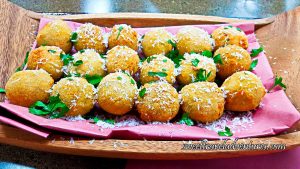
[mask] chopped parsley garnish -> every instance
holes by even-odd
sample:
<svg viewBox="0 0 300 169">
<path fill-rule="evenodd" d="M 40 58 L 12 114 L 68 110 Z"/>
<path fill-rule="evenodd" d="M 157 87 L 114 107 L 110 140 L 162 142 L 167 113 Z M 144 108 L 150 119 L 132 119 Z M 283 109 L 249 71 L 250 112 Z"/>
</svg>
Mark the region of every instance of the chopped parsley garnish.
<svg viewBox="0 0 300 169">
<path fill-rule="evenodd" d="M 118 29 L 118 34 L 116 39 L 118 39 L 122 30 L 123 30 L 123 26 L 119 26 Z"/>
<path fill-rule="evenodd" d="M 139 89 L 142 85 L 140 81 L 137 81 L 137 85 Z"/>
<path fill-rule="evenodd" d="M 242 30 L 240 28 L 236 27 L 237 30 L 241 32 Z"/>
<path fill-rule="evenodd" d="M 189 118 L 188 113 L 184 113 L 181 118 L 179 122 L 181 124 L 185 124 L 189 126 L 195 125 L 194 124 L 194 122 Z"/>
<path fill-rule="evenodd" d="M 106 59 L 107 58 L 106 55 L 102 54 L 100 54 L 100 56 L 102 59 Z"/>
<path fill-rule="evenodd" d="M 59 95 L 55 96 L 51 96 L 49 99 L 49 103 L 47 104 L 46 104 L 40 101 L 35 102 L 34 104 L 30 106 L 29 111 L 30 113 L 41 116 L 46 115 L 50 115 L 50 118 L 59 118 L 64 116 L 69 110 L 69 109 L 66 104 L 61 101 L 59 97 Z"/>
<path fill-rule="evenodd" d="M 114 125 L 115 124 L 115 120 L 111 119 L 108 119 L 102 120 L 97 117 L 94 117 L 93 120 L 94 123 L 97 123 L 98 121 L 102 121 L 106 123 L 108 123 Z"/>
<path fill-rule="evenodd" d="M 139 91 L 139 95 L 142 99 L 143 98 L 146 92 L 146 88 L 144 88 Z"/>
<path fill-rule="evenodd" d="M 97 116 L 93 118 L 93 122 L 96 123 L 100 120 Z"/>
<path fill-rule="evenodd" d="M 103 78 L 102 76 L 98 75 L 91 75 L 93 76 L 89 75 L 85 75 L 85 79 L 91 84 L 95 86 L 96 86 L 100 83 Z"/>
<path fill-rule="evenodd" d="M 74 63 L 73 64 L 74 66 L 78 66 L 84 63 L 83 62 L 82 60 L 78 60 Z"/>
<path fill-rule="evenodd" d="M 193 66 L 197 67 L 199 62 L 200 62 L 199 59 L 195 58 L 194 60 L 193 58 L 191 62 Z"/>
<path fill-rule="evenodd" d="M 135 84 L 135 81 L 132 77 L 130 81 L 132 83 L 130 84 Z"/>
<path fill-rule="evenodd" d="M 68 77 L 81 77 L 81 74 L 79 73 L 69 73 L 65 76 Z M 70 78 L 71 79 L 67 79 L 71 81 L 74 79 Z"/>
<path fill-rule="evenodd" d="M 142 63 L 148 58 L 141 58 L 140 61 Z"/>
<path fill-rule="evenodd" d="M 228 29 L 234 27 L 230 25 L 228 26 L 227 26 L 223 29 Z"/>
<path fill-rule="evenodd" d="M 263 52 L 264 51 L 263 47 L 260 46 L 260 47 L 256 49 L 252 49 L 251 52 L 250 56 L 253 57 L 255 57 L 259 55 L 259 53 Z"/>
<path fill-rule="evenodd" d="M 48 50 L 49 53 L 54 54 L 57 52 L 54 50 Z"/>
<path fill-rule="evenodd" d="M 26 52 L 26 55 L 24 60 L 21 66 L 16 69 L 16 72 L 23 70 L 28 61 L 29 52 L 30 51 Z"/>
<path fill-rule="evenodd" d="M 209 58 L 212 58 L 213 57 L 212 52 L 208 50 L 205 50 L 200 54 Z"/>
<path fill-rule="evenodd" d="M 148 72 L 149 77 L 150 76 L 154 76 L 165 77 L 167 76 L 167 73 L 163 72 Z"/>
<path fill-rule="evenodd" d="M 197 54 L 197 53 L 193 51 L 191 52 L 189 53 L 191 54 Z"/>
<path fill-rule="evenodd" d="M 219 64 L 223 64 L 222 59 L 220 54 L 217 55 L 213 57 L 214 63 Z"/>
<path fill-rule="evenodd" d="M 254 69 L 257 65 L 258 63 L 258 59 L 254 59 L 256 60 L 253 60 L 250 66 L 249 71 L 255 70 Z"/>
<path fill-rule="evenodd" d="M 207 73 L 207 71 L 206 70 L 201 68 L 197 73 L 197 78 L 196 76 L 195 82 L 207 81 L 207 80 L 211 74 L 211 72 Z"/>
<path fill-rule="evenodd" d="M 176 68 L 178 68 L 180 66 L 180 62 L 185 59 L 184 58 L 182 55 L 180 55 L 176 45 L 176 43 L 175 43 L 171 40 L 169 39 L 167 42 L 172 45 L 173 48 L 166 56 L 171 59 L 174 63 Z"/>
<path fill-rule="evenodd" d="M 71 42 L 76 43 L 78 40 L 78 36 L 77 32 L 72 32 L 70 40 Z"/>
<path fill-rule="evenodd" d="M 117 78 L 118 80 L 122 80 L 122 77 L 118 76 Z"/>
<path fill-rule="evenodd" d="M 83 49 L 78 51 L 81 53 L 84 53 L 86 51 Z"/>
<path fill-rule="evenodd" d="M 279 87 L 286 89 L 286 85 L 281 81 L 283 80 L 282 77 L 280 77 L 276 75 L 276 77 L 275 77 L 273 86 L 268 90 L 268 92 L 269 94 L 271 90 L 277 86 L 281 86 Z"/>
<path fill-rule="evenodd" d="M 145 35 L 145 34 L 141 36 L 141 39 L 144 39 Z"/>
<path fill-rule="evenodd" d="M 0 93 L 5 93 L 6 92 L 5 89 L 1 88 L 0 89 Z"/>
<path fill-rule="evenodd" d="M 149 63 L 153 60 L 157 58 L 158 57 L 152 56 L 148 57 L 147 57 L 146 61 L 147 59 L 147 63 Z"/>
<path fill-rule="evenodd" d="M 74 60 L 73 56 L 68 54 L 62 54 L 61 52 L 60 57 L 63 62 L 65 66 L 66 65 L 67 65 Z"/>
<path fill-rule="evenodd" d="M 230 128 L 226 126 L 225 129 L 225 131 L 219 131 L 218 134 L 220 136 L 225 136 L 229 137 L 233 136 L 233 134 L 230 129 Z"/>
<path fill-rule="evenodd" d="M 167 59 L 163 59 L 163 62 L 166 63 L 167 61 Z"/>
<path fill-rule="evenodd" d="M 162 71 L 168 71 L 164 68 L 162 68 Z"/>
</svg>

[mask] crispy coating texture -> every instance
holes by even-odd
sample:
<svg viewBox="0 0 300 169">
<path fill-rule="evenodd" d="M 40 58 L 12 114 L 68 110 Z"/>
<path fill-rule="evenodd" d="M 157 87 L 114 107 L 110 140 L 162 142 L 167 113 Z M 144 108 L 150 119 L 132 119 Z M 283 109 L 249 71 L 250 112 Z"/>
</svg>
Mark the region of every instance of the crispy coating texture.
<svg viewBox="0 0 300 169">
<path fill-rule="evenodd" d="M 132 28 L 129 25 L 123 24 L 119 25 L 114 25 L 111 31 L 111 33 L 108 39 L 108 45 L 109 49 L 111 49 L 116 46 L 127 46 L 132 49 L 136 51 L 138 50 L 138 33 Z"/>
<path fill-rule="evenodd" d="M 252 110 L 259 106 L 260 103 L 262 99 L 266 93 L 266 90 L 263 85 L 261 81 L 256 75 L 251 72 L 247 71 L 243 71 L 235 73 L 226 79 L 222 85 L 222 87 L 227 94 L 225 108 L 226 110 L 237 111 L 247 111 Z"/>
<path fill-rule="evenodd" d="M 148 57 L 154 55 L 162 54 L 165 55 L 171 51 L 172 50 L 172 46 L 169 42 L 168 44 L 168 40 L 174 41 L 171 33 L 162 28 L 156 28 L 158 29 L 153 29 L 146 33 L 145 34 L 143 39 L 141 43 L 143 51 L 143 52 L 147 58 Z"/>
<path fill-rule="evenodd" d="M 141 119 L 148 122 L 155 121 L 166 122 L 174 118 L 177 114 L 179 110 L 180 105 L 179 102 L 178 94 L 175 88 L 169 84 L 164 82 L 156 82 L 152 83 L 148 83 L 143 86 L 140 90 L 144 89 L 145 87 L 146 91 L 144 97 L 138 96 L 137 107 L 137 109 L 140 115 Z"/>
<path fill-rule="evenodd" d="M 136 51 L 126 46 L 116 46 L 107 52 L 107 60 L 106 64 L 108 73 L 112 73 L 120 70 L 128 72 L 132 75 L 136 73 L 137 72 L 139 68 L 139 64 L 140 60 L 138 55 Z"/>
<path fill-rule="evenodd" d="M 226 26 L 222 26 L 214 30 L 211 35 L 212 35 L 212 37 L 215 41 L 215 50 L 216 50 L 221 47 L 228 45 L 236 45 L 246 49 L 248 48 L 248 39 L 245 33 L 241 30 L 235 27 Z"/>
<path fill-rule="evenodd" d="M 141 83 L 144 84 L 150 82 L 161 80 L 166 81 L 171 84 L 173 84 L 175 81 L 175 71 L 174 73 L 175 67 L 173 61 L 166 57 L 162 55 L 154 55 L 149 57 L 143 62 L 143 63 L 141 67 L 140 78 Z M 151 72 L 159 73 L 160 74 L 166 74 L 166 76 L 164 75 L 163 76 L 157 75 L 152 75 Z M 150 75 L 149 73 L 150 71 Z"/>
<path fill-rule="evenodd" d="M 74 43 L 74 46 L 77 51 L 84 49 L 93 49 L 97 51 L 99 53 L 104 54 L 106 51 L 106 46 L 104 42 L 103 32 L 102 31 L 100 27 L 92 24 L 91 23 L 87 23 L 82 25 L 76 30 L 78 36 L 77 41 L 78 42 Z"/>
<path fill-rule="evenodd" d="M 111 114 L 118 115 L 123 115 L 130 111 L 133 108 L 134 104 L 134 99 L 136 98 L 137 92 L 137 85 L 132 77 L 124 73 L 120 72 L 115 72 L 117 73 L 112 73 L 103 78 L 101 82 L 98 87 L 98 103 L 101 108 L 107 112 Z"/>
<path fill-rule="evenodd" d="M 212 122 L 218 119 L 222 116 L 224 108 L 225 101 L 222 90 L 217 86 L 217 84 L 209 82 L 195 82 L 197 83 L 192 83 L 183 87 L 181 91 L 180 92 L 182 96 L 182 108 L 188 115 L 191 119 L 205 123 Z"/>
<path fill-rule="evenodd" d="M 224 47 L 220 47 L 214 54 L 214 57 L 219 54 L 220 54 L 222 60 L 222 64 L 217 64 L 218 71 L 217 74 L 221 79 L 225 79 L 230 76 L 234 73 L 240 71 L 244 71 L 249 70 L 251 63 L 251 58 L 250 54 L 246 50 L 239 46 L 233 45 L 228 45 Z"/>
<path fill-rule="evenodd" d="M 76 74 L 80 74 L 80 76 L 91 75 L 89 76 L 98 75 L 102 76 L 106 75 L 106 72 L 105 61 L 95 50 L 91 49 L 85 49 L 83 53 L 79 52 L 73 55 L 74 61 L 69 63 L 68 68 L 68 73 L 72 75 Z M 77 66 L 73 64 L 80 60 L 84 63 L 80 65 Z"/>
<path fill-rule="evenodd" d="M 26 107 L 28 107 L 32 105 L 36 102 L 38 101 L 47 102 L 49 97 L 49 91 L 51 88 L 54 82 L 53 78 L 47 72 L 42 69 L 38 70 L 25 70 L 14 73 L 9 79 L 5 87 L 6 92 L 6 96 L 8 99 L 10 103 Z"/>
<path fill-rule="evenodd" d="M 93 108 L 94 104 L 94 90 L 95 92 L 94 86 L 88 83 L 84 78 L 76 77 L 68 77 L 62 79 L 55 84 L 51 93 L 51 96 L 57 96 L 59 93 L 59 96 L 62 102 L 66 104 L 70 110 L 66 113 L 66 116 L 74 116 L 83 115 L 87 113 Z"/>
<path fill-rule="evenodd" d="M 212 38 L 210 38 L 210 35 L 204 30 L 203 29 L 190 26 L 188 26 L 179 30 L 177 34 L 176 33 L 177 43 L 177 47 L 179 51 L 179 54 L 184 55 L 182 54 L 194 52 L 197 53 L 201 53 L 201 52 L 206 50 L 211 51 L 213 50 L 213 45 L 214 43 Z"/>
<path fill-rule="evenodd" d="M 72 43 L 70 41 L 70 36 L 72 31 L 65 21 L 59 20 L 53 20 L 45 25 L 39 32 L 37 36 L 37 42 L 38 46 L 46 45 L 49 46 L 56 46 L 62 49 L 65 53 L 69 53 L 72 47 Z"/>
<path fill-rule="evenodd" d="M 180 71 L 179 75 L 177 77 L 177 81 L 178 79 L 179 83 L 186 85 L 191 83 L 194 82 L 200 69 L 202 69 L 206 70 L 207 75 L 210 71 L 211 73 L 209 77 L 208 77 L 207 81 L 212 82 L 215 80 L 216 74 L 216 65 L 213 60 L 214 59 L 210 58 L 197 54 L 187 54 L 187 52 L 184 56 L 185 60 L 183 60 L 181 61 L 179 69 Z M 199 60 L 199 62 L 196 67 L 192 62 L 197 63 Z"/>
<path fill-rule="evenodd" d="M 28 57 L 27 68 L 31 70 L 40 69 L 42 69 L 48 72 L 52 77 L 55 80 L 59 79 L 62 76 L 63 72 L 62 70 L 63 66 L 63 62 L 60 57 L 60 54 L 64 54 L 63 50 L 58 47 L 54 46 L 41 46 L 35 49 L 30 52 Z"/>
</svg>

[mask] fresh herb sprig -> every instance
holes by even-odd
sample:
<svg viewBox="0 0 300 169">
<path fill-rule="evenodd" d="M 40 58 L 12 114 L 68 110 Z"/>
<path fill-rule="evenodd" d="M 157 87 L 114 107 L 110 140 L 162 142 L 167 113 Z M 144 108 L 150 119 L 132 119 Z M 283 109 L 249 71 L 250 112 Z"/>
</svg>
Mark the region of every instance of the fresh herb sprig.
<svg viewBox="0 0 300 169">
<path fill-rule="evenodd" d="M 212 52 L 208 50 L 204 50 L 201 54 L 203 56 L 207 56 L 205 57 L 212 58 L 214 61 L 214 63 L 219 64 L 223 64 L 222 59 L 220 54 L 219 54 L 215 56 L 213 56 Z"/>
<path fill-rule="evenodd" d="M 29 50 L 28 52 L 27 50 L 25 58 L 21 66 L 16 69 L 16 72 L 23 70 L 28 61 L 29 54 Z"/>
<path fill-rule="evenodd" d="M 283 80 L 282 77 L 280 77 L 276 75 L 276 77 L 275 77 L 273 86 L 267 91 L 267 93 L 271 93 L 269 92 L 272 91 L 276 86 L 280 86 L 282 88 L 286 89 L 286 85 L 281 81 Z"/>
<path fill-rule="evenodd" d="M 49 53 L 54 54 L 57 52 L 54 50 L 50 50 L 52 49 L 48 50 Z"/>
<path fill-rule="evenodd" d="M 97 117 L 94 117 L 93 120 L 94 123 L 97 123 L 99 121 L 104 121 L 102 122 L 108 123 L 114 125 L 115 124 L 115 120 L 113 119 L 108 119 L 102 120 Z"/>
<path fill-rule="evenodd" d="M 84 76 L 87 81 L 91 84 L 95 86 L 96 86 L 102 81 L 103 77 L 104 76 L 96 75 L 86 75 Z"/>
<path fill-rule="evenodd" d="M 183 55 L 180 55 L 179 53 L 179 49 L 178 51 L 176 43 L 169 39 L 167 42 L 172 45 L 173 48 L 166 56 L 171 59 L 174 63 L 176 68 L 178 68 L 180 65 L 180 63 L 183 59 L 184 61 L 184 59 Z"/>
<path fill-rule="evenodd" d="M 78 66 L 83 64 L 83 61 L 82 60 L 78 60 L 72 64 L 75 66 Z"/>
<path fill-rule="evenodd" d="M 263 52 L 264 50 L 262 46 L 260 46 L 260 47 L 256 49 L 252 49 L 251 52 L 250 56 L 253 57 L 255 57 L 259 55 L 259 53 Z"/>
<path fill-rule="evenodd" d="M 179 122 L 181 124 L 185 124 L 189 126 L 195 125 L 194 124 L 194 122 L 189 118 L 188 113 L 184 113 L 181 118 Z"/>
<path fill-rule="evenodd" d="M 206 70 L 201 68 L 197 73 L 197 74 L 196 78 L 194 82 L 198 82 L 207 81 L 207 80 L 210 76 L 211 75 L 211 71 L 207 73 L 207 71 Z"/>
<path fill-rule="evenodd" d="M 225 136 L 229 137 L 233 136 L 233 134 L 230 129 L 230 128 L 226 126 L 224 131 L 219 131 L 218 134 L 220 136 Z"/>
<path fill-rule="evenodd" d="M 0 93 L 6 93 L 6 92 L 4 88 L 0 88 Z"/>
<path fill-rule="evenodd" d="M 61 101 L 59 97 L 59 95 L 55 96 L 51 96 L 49 99 L 49 103 L 47 104 L 46 104 L 40 101 L 35 102 L 34 104 L 30 106 L 29 111 L 30 113 L 41 116 L 48 115 L 50 115 L 50 118 L 59 118 L 64 116 L 69 110 L 69 109 L 66 104 Z"/>
<path fill-rule="evenodd" d="M 60 56 L 61 60 L 62 60 L 64 65 L 67 65 L 74 60 L 73 56 L 68 54 L 62 54 L 61 52 Z"/>
<path fill-rule="evenodd" d="M 254 59 L 256 60 L 253 60 L 250 66 L 249 71 L 250 71 L 254 70 L 258 63 L 258 59 Z"/>
<path fill-rule="evenodd" d="M 148 72 L 149 77 L 150 76 L 154 76 L 165 77 L 168 75 L 166 72 L 150 72 L 152 71 Z"/>
<path fill-rule="evenodd" d="M 70 39 L 71 42 L 76 43 L 78 40 L 78 33 L 76 32 L 72 32 Z"/>
<path fill-rule="evenodd" d="M 142 99 L 146 93 L 146 88 L 144 88 L 139 91 L 139 95 Z"/>
<path fill-rule="evenodd" d="M 119 26 L 118 29 L 118 34 L 116 39 L 118 39 L 120 35 L 121 31 L 125 28 L 123 26 Z"/>
</svg>

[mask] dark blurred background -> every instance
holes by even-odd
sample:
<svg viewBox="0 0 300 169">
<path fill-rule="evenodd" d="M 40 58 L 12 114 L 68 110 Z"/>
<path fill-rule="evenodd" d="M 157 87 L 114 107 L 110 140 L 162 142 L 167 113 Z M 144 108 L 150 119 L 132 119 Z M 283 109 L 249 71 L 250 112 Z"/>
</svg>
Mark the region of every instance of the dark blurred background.
<svg viewBox="0 0 300 169">
<path fill-rule="evenodd" d="M 158 13 L 174 13 L 187 14 L 210 15 L 237 18 L 243 18 L 248 19 L 269 17 L 294 8 L 300 5 L 300 0 L 9 0 L 12 2 L 27 9 L 38 12 L 49 13 L 55 12 L 56 13 L 100 13 L 123 12 L 135 12 Z"/>
</svg>

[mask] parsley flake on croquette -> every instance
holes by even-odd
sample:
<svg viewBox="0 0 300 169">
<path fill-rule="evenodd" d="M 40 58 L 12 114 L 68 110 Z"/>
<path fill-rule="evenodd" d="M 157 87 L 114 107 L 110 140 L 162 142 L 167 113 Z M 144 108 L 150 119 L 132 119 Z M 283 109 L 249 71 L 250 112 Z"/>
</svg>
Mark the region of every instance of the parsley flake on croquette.
<svg viewBox="0 0 300 169">
<path fill-rule="evenodd" d="M 54 54 L 57 52 L 54 50 L 50 50 L 52 49 L 48 50 L 49 53 Z"/>
<path fill-rule="evenodd" d="M 205 51 L 201 52 L 201 55 L 205 56 L 209 58 L 212 58 L 213 57 L 212 52 L 208 50 L 203 50 Z"/>
<path fill-rule="evenodd" d="M 220 136 L 225 136 L 229 137 L 233 136 L 233 134 L 230 129 L 230 128 L 226 126 L 225 129 L 225 131 L 219 131 L 218 134 Z"/>
<path fill-rule="evenodd" d="M 68 54 L 62 54 L 61 52 L 60 57 L 62 60 L 65 66 L 66 65 L 67 65 L 74 60 L 73 56 Z"/>
<path fill-rule="evenodd" d="M 181 118 L 179 122 L 181 124 L 185 124 L 189 126 L 190 126 L 194 125 L 194 121 L 193 123 L 192 119 L 189 118 L 188 113 L 184 113 Z"/>
<path fill-rule="evenodd" d="M 213 57 L 214 63 L 219 64 L 223 64 L 222 59 L 220 54 L 217 55 Z"/>
<path fill-rule="evenodd" d="M 148 72 L 149 77 L 150 76 L 153 76 L 166 77 L 168 74 L 164 72 Z"/>
<path fill-rule="evenodd" d="M 71 42 L 76 43 L 78 40 L 78 33 L 76 32 L 72 32 L 70 40 Z"/>
<path fill-rule="evenodd" d="M 199 62 L 200 62 L 199 59 L 195 58 L 194 60 L 193 58 L 191 62 L 193 66 L 197 67 Z"/>
<path fill-rule="evenodd" d="M 103 78 L 103 76 L 97 75 L 91 75 L 93 76 L 89 75 L 85 75 L 85 79 L 91 84 L 95 86 L 96 86 L 100 83 Z"/>
<path fill-rule="evenodd" d="M 249 71 L 250 71 L 254 70 L 258 63 L 258 59 L 254 59 L 256 60 L 253 60 L 250 66 Z"/>
<path fill-rule="evenodd" d="M 118 39 L 122 30 L 123 30 L 123 26 L 119 26 L 118 30 L 118 34 L 116 39 Z"/>
<path fill-rule="evenodd" d="M 143 98 L 146 92 L 146 88 L 144 88 L 139 91 L 139 95 L 142 99 Z"/>
<path fill-rule="evenodd" d="M 72 64 L 75 66 L 78 66 L 84 63 L 83 62 L 82 60 L 78 60 Z"/>
<path fill-rule="evenodd" d="M 207 81 L 207 80 L 211 74 L 211 71 L 207 73 L 208 72 L 204 69 L 199 69 L 198 73 L 197 71 L 197 76 L 194 82 L 196 82 Z"/>
</svg>

